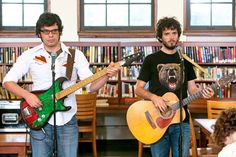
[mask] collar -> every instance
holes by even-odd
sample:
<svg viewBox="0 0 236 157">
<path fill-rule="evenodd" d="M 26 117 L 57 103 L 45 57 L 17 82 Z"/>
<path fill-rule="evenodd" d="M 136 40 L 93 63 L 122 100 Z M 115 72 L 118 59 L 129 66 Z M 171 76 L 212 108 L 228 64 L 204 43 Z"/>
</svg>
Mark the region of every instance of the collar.
<svg viewBox="0 0 236 157">
<path fill-rule="evenodd" d="M 72 54 L 69 52 L 69 48 L 62 42 L 61 41 L 61 45 L 62 53 L 60 53 L 65 55 L 66 53 L 70 55 Z M 34 50 L 35 51 L 44 50 L 47 51 L 44 49 L 44 45 L 42 42 L 41 44 L 33 48 Z"/>
<path fill-rule="evenodd" d="M 65 55 L 66 52 L 68 55 L 72 55 L 71 54 L 68 47 L 63 43 L 61 41 L 61 47 L 62 51 Z"/>
</svg>

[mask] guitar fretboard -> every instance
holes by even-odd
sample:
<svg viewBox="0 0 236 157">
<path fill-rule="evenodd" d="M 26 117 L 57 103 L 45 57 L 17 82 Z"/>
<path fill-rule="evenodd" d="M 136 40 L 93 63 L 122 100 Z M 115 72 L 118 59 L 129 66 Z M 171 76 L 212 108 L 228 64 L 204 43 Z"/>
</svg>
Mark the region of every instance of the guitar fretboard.
<svg viewBox="0 0 236 157">
<path fill-rule="evenodd" d="M 199 91 L 184 99 L 182 101 L 183 106 L 187 105 L 188 104 L 194 100 L 196 100 L 201 97 L 202 97 L 202 91 L 203 90 Z M 180 105 L 179 103 L 181 103 L 179 101 L 171 105 L 171 108 L 175 111 L 179 109 Z M 218 86 L 215 82 L 213 85 L 212 83 L 210 87 L 209 85 L 210 88 L 214 89 Z"/>
</svg>

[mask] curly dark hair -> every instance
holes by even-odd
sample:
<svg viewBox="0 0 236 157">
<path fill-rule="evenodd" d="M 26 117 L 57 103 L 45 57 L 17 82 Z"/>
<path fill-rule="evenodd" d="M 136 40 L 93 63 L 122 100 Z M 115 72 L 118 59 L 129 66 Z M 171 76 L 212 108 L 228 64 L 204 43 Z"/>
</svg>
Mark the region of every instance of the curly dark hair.
<svg viewBox="0 0 236 157">
<path fill-rule="evenodd" d="M 235 132 L 236 130 L 236 108 L 232 108 L 222 111 L 216 122 L 216 124 L 212 127 L 214 127 L 213 138 L 216 144 L 220 146 L 224 146 L 226 144 L 224 144 L 226 137 Z"/>
<path fill-rule="evenodd" d="M 165 17 L 161 19 L 160 19 L 156 25 L 156 37 L 160 43 L 161 42 L 162 42 L 161 38 L 162 38 L 163 31 L 167 28 L 168 29 L 177 29 L 178 35 L 179 38 L 180 36 L 182 31 L 181 30 L 181 26 L 179 22 L 174 18 L 176 17 Z"/>
<path fill-rule="evenodd" d="M 36 24 L 36 35 L 38 35 L 39 36 L 41 29 L 43 26 L 51 26 L 55 24 L 57 24 L 60 35 L 62 34 L 63 27 L 62 22 L 59 16 L 56 14 L 48 12 L 44 12 L 46 13 L 42 13 L 39 18 Z"/>
</svg>

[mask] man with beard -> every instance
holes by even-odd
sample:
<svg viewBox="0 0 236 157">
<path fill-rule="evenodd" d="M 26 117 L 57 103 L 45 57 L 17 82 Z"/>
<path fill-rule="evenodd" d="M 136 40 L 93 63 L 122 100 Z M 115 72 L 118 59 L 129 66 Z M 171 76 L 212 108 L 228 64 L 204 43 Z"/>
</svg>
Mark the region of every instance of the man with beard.
<svg viewBox="0 0 236 157">
<path fill-rule="evenodd" d="M 135 92 L 136 94 L 144 99 L 151 100 L 156 108 L 163 114 L 167 109 L 167 102 L 170 100 L 162 96 L 168 92 L 172 92 L 174 94 L 180 99 L 180 97 L 185 98 L 188 96 L 188 92 L 191 95 L 201 90 L 196 85 L 194 79 L 196 79 L 192 64 L 185 59 L 181 62 L 182 58 L 177 51 L 176 47 L 180 37 L 181 33 L 181 27 L 179 22 L 173 17 L 164 17 L 158 21 L 157 26 L 156 38 L 162 43 L 161 50 L 146 57 L 143 63 L 137 82 Z M 162 138 L 156 142 L 151 144 L 151 153 L 153 157 L 168 157 L 169 155 L 170 147 L 172 150 L 172 157 L 188 157 L 190 138 L 189 115 L 186 104 L 184 108 L 187 117 L 183 120 L 182 130 L 183 134 L 181 150 L 182 154 L 179 153 L 180 135 L 180 124 L 171 124 L 166 131 Z M 208 87 L 202 90 L 201 93 L 203 98 L 209 98 L 214 95 L 214 91 Z M 183 76 L 181 76 L 180 68 L 176 68 L 181 65 L 180 63 L 183 63 Z M 145 90 L 145 86 L 149 81 L 149 88 Z"/>
</svg>

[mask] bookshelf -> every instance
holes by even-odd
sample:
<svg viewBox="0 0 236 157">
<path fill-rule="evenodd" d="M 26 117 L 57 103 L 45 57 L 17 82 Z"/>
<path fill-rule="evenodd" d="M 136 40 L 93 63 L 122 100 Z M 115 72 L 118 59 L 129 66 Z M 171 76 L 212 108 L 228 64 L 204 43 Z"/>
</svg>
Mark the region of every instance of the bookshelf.
<svg viewBox="0 0 236 157">
<path fill-rule="evenodd" d="M 126 122 L 125 115 L 130 104 L 139 99 L 135 96 L 134 92 L 137 76 L 143 60 L 141 59 L 128 67 L 124 67 L 118 74 L 117 76 L 108 81 L 106 85 L 99 92 L 99 99 L 108 99 L 109 107 L 105 106 L 97 107 L 98 119 L 98 125 L 97 127 L 99 138 L 106 138 L 107 134 L 115 136 L 116 131 L 122 132 L 129 129 L 126 126 Z M 94 73 L 108 65 L 112 61 L 119 61 L 126 56 L 140 51 L 145 53 L 145 56 L 160 49 L 161 44 L 157 42 L 144 42 L 140 41 L 138 42 L 63 42 L 70 47 L 79 48 L 83 52 L 90 63 L 91 69 Z M 11 67 L 17 58 L 17 51 L 23 52 L 23 50 L 37 45 L 40 43 L 34 42 L 26 42 L 22 43 L 18 42 L 12 42 L 10 43 L 0 43 L 0 89 L 2 89 L 1 82 L 5 74 Z M 234 52 L 236 47 L 236 43 L 191 42 L 182 42 L 178 44 L 183 48 L 183 52 L 187 54 L 187 50 L 190 51 L 196 47 L 213 47 L 217 48 L 221 47 L 226 48 L 230 48 Z M 192 102 L 189 106 L 191 113 L 196 114 L 201 114 L 206 115 L 206 99 L 200 99 Z M 232 68 L 236 65 L 234 60 L 228 60 L 228 62 L 213 62 L 202 63 L 195 60 L 200 66 L 205 67 L 208 71 L 208 67 L 227 67 Z M 19 84 L 28 90 L 31 91 L 32 80 L 31 82 L 29 76 L 28 79 L 23 79 L 17 83 Z M 201 74 L 197 81 L 201 85 L 211 84 L 214 81 Z M 226 97 L 236 97 L 236 87 L 231 84 L 227 89 L 229 93 Z M 98 57 L 98 53 L 102 55 L 100 51 L 105 51 L 103 57 Z M 8 99 L 19 99 L 20 98 L 15 98 L 11 95 Z M 6 97 L 4 98 L 0 97 L 0 99 L 7 99 Z M 220 98 L 212 98 L 216 100 Z M 110 57 L 106 58 L 108 54 Z M 109 121 L 109 124 L 105 123 Z M 1 96 L 2 91 L 0 91 Z"/>
<path fill-rule="evenodd" d="M 196 83 L 204 87 L 208 85 L 213 83 L 215 80 L 219 80 L 222 76 L 225 76 L 231 73 L 232 73 L 236 74 L 236 68 L 235 70 L 236 62 L 236 43 L 227 42 L 183 42 L 183 52 L 188 56 L 195 62 L 205 69 L 212 76 L 211 78 L 205 74 L 204 74 L 197 69 L 195 67 L 195 73 L 196 71 L 197 78 Z M 236 85 L 234 84 L 229 84 L 224 87 L 215 89 L 215 98 L 230 98 L 234 96 L 233 92 L 235 87 L 232 87 Z"/>
<path fill-rule="evenodd" d="M 209 78 L 198 71 L 196 71 L 198 77 L 197 82 L 199 85 L 204 86 L 213 83 L 213 80 L 217 79 L 221 76 L 233 72 L 235 73 L 236 59 L 236 43 L 230 42 L 180 42 L 179 45 L 183 47 L 183 52 L 189 56 L 193 60 L 212 74 L 213 79 Z M 160 49 L 161 48 L 161 44 L 157 42 L 145 42 L 142 41 L 138 42 L 64 42 L 67 46 L 80 49 L 84 54 L 90 63 L 90 67 L 94 74 L 108 65 L 111 61 L 116 62 L 129 55 L 139 52 L 143 52 L 146 56 Z M 103 88 L 98 91 L 98 97 L 108 99 L 109 104 L 115 106 L 130 104 L 138 99 L 134 93 L 136 81 L 143 59 L 142 59 L 133 63 L 128 67 L 124 67 L 117 76 L 111 78 Z M 20 54 L 25 50 L 39 44 L 39 42 L 14 42 L 10 43 L 6 42 L 7 43 L 0 43 L 0 83 L 7 72 Z M 216 98 L 225 98 L 234 97 L 236 94 L 236 88 L 233 83 L 222 89 L 218 89 Z M 30 75 L 17 82 L 22 86 L 28 90 L 31 90 L 32 81 L 31 81 Z M 8 93 L 0 86 L 1 89 L 0 94 L 1 95 L 0 99 L 19 99 Z M 2 96 L 7 94 L 9 97 Z"/>
<path fill-rule="evenodd" d="M 20 97 L 18 97 L 11 93 L 6 90 L 2 87 L 2 83 L 3 79 L 6 74 L 10 69 L 15 62 L 18 57 L 19 56 L 26 50 L 40 43 L 33 42 L 31 43 L 24 43 L 18 42 L 14 43 L 14 42 L 12 43 L 0 43 L 0 99 L 3 100 L 17 100 L 22 98 Z M 18 81 L 18 84 L 25 89 L 32 91 L 32 81 L 31 76 L 30 74 L 26 74 L 25 76 Z"/>
<path fill-rule="evenodd" d="M 119 43 L 115 42 L 110 43 L 104 42 L 66 42 L 64 43 L 70 47 L 80 49 L 84 54 L 87 59 L 90 63 L 90 69 L 95 73 L 100 70 L 107 66 L 111 61 L 116 62 L 120 60 Z M 3 78 L 8 71 L 16 60 L 18 56 L 22 54 L 26 50 L 39 44 L 39 42 L 27 42 L 23 43 L 17 42 L 11 43 L 0 43 L 0 83 L 2 82 Z M 105 86 L 99 92 L 98 97 L 106 97 L 116 100 L 111 102 L 119 102 L 118 87 L 118 75 L 109 80 Z M 18 82 L 23 87 L 27 87 L 24 89 L 32 90 L 28 87 L 32 85 L 32 80 L 31 80 L 30 74 Z M 0 99 L 21 99 L 16 97 L 4 89 L 3 89 L 1 85 Z"/>
</svg>

